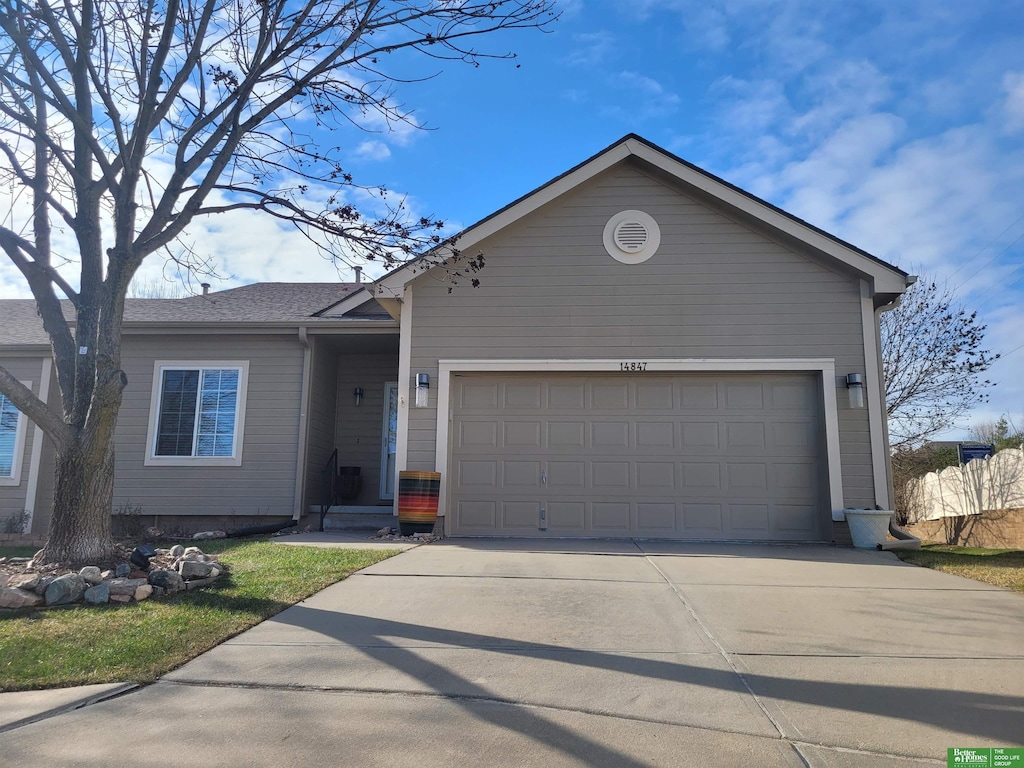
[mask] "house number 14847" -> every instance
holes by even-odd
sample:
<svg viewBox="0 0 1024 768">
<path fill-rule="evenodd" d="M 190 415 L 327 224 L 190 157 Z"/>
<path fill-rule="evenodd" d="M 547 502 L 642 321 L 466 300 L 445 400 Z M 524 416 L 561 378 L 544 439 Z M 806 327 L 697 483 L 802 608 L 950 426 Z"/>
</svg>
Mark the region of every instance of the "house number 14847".
<svg viewBox="0 0 1024 768">
<path fill-rule="evenodd" d="M 620 362 L 620 371 L 627 372 L 642 372 L 647 370 L 647 362 Z"/>
</svg>

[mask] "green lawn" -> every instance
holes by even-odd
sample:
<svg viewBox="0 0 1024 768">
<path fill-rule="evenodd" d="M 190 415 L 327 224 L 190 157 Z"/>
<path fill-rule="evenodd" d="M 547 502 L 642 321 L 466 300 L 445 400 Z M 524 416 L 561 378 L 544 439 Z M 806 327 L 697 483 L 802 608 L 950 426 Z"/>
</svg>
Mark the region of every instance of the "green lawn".
<svg viewBox="0 0 1024 768">
<path fill-rule="evenodd" d="M 895 552 L 904 561 L 998 586 L 1024 592 L 1024 550 L 994 549 L 986 549 L 934 544 L 924 544 L 920 550 L 899 550 Z"/>
<path fill-rule="evenodd" d="M 399 550 L 352 550 L 291 546 L 252 540 L 202 543 L 204 552 L 220 554 L 221 560 L 229 565 L 229 573 L 210 588 L 130 604 L 50 610 L 27 609 L 5 613 L 0 620 L 0 691 L 23 690 L 108 682 L 150 682 L 214 646 L 358 570 L 397 554 Z M 33 551 L 0 547 L 0 556 L 32 555 Z"/>
</svg>

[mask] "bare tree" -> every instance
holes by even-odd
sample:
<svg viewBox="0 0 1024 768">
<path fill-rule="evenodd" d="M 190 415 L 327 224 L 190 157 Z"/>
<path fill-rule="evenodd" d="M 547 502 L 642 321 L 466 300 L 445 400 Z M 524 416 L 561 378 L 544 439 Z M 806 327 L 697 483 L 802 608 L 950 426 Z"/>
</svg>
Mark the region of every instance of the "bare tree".
<svg viewBox="0 0 1024 768">
<path fill-rule="evenodd" d="M 102 560 L 112 553 L 110 526 L 113 473 L 113 433 L 127 377 L 121 369 L 121 329 L 126 289 L 145 258 L 163 252 L 187 272 L 210 268 L 180 240 L 195 217 L 241 210 L 258 211 L 294 226 L 337 257 L 397 262 L 440 240 L 441 222 L 426 218 L 410 221 L 401 201 L 364 217 L 354 205 L 356 182 L 340 163 L 341 149 L 321 144 L 319 137 L 347 124 L 365 125 L 369 117 L 386 126 L 409 118 L 393 101 L 394 83 L 430 75 L 446 59 L 478 65 L 483 58 L 511 58 L 512 54 L 479 52 L 471 46 L 479 36 L 515 28 L 542 28 L 556 17 L 549 0 L 7 0 L 0 0 L 0 181 L 25 193 L 27 205 L 16 206 L 0 228 L 0 247 L 26 279 L 51 342 L 62 408 L 52 409 L 0 367 L 0 390 L 50 437 L 57 450 L 54 506 L 44 561 Z M 71 233 L 71 254 L 54 248 L 55 228 Z M 71 304 L 73 322 L 65 320 L 60 296 Z"/>
<path fill-rule="evenodd" d="M 952 426 L 974 406 L 987 401 L 986 389 L 993 384 L 981 376 L 998 357 L 982 347 L 986 326 L 978 322 L 977 312 L 969 312 L 946 290 L 939 288 L 935 282 L 921 280 L 910 287 L 897 308 L 881 315 L 882 353 L 891 446 L 896 451 L 917 447 L 926 439 Z"/>
</svg>

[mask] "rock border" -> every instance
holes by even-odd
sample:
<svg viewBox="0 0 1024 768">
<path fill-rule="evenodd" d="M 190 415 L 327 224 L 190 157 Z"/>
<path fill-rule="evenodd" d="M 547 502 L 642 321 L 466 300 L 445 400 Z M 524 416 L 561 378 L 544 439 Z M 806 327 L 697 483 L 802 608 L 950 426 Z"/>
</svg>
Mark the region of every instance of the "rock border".
<svg viewBox="0 0 1024 768">
<path fill-rule="evenodd" d="M 209 586 L 226 573 L 228 568 L 215 555 L 205 554 L 199 548 L 176 545 L 168 549 L 156 549 L 146 568 L 140 569 L 128 562 L 119 563 L 115 568 L 104 570 L 97 566 L 85 566 L 78 571 L 58 575 L 35 569 L 31 558 L 0 558 L 0 565 L 22 566 L 22 572 L 13 574 L 0 572 L 0 610 L 15 610 L 23 608 L 53 608 L 80 605 L 104 605 L 112 603 L 129 603 Z"/>
</svg>

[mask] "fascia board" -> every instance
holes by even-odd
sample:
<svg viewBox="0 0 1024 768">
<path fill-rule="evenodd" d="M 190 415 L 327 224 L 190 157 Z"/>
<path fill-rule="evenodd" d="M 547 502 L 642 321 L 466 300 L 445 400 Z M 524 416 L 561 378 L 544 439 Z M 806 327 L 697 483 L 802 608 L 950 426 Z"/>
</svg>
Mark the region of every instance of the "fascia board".
<svg viewBox="0 0 1024 768">
<path fill-rule="evenodd" d="M 456 251 L 463 252 L 534 211 L 575 188 L 629 156 L 632 152 L 628 142 L 622 142 L 565 175 L 556 179 L 503 210 L 470 227 L 462 233 L 449 245 L 441 247 L 427 255 L 434 260 L 442 263 Z M 382 296 L 400 299 L 404 292 L 404 286 L 420 275 L 421 271 L 417 268 L 417 260 L 375 282 L 378 297 Z"/>
<path fill-rule="evenodd" d="M 314 317 L 322 317 L 325 313 L 330 312 L 333 314 L 344 314 L 349 311 L 374 298 L 373 293 L 365 287 L 357 290 L 350 294 L 340 301 L 328 306 L 314 314 Z"/>
<path fill-rule="evenodd" d="M 834 239 L 776 210 L 767 204 L 737 190 L 635 139 L 628 139 L 625 143 L 629 148 L 630 153 L 695 188 L 733 208 L 819 251 L 832 257 L 872 279 L 875 293 L 900 292 L 907 290 L 906 276 L 851 249 Z"/>
</svg>

